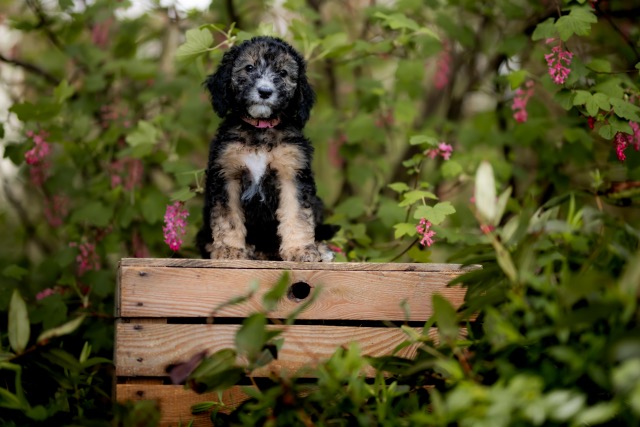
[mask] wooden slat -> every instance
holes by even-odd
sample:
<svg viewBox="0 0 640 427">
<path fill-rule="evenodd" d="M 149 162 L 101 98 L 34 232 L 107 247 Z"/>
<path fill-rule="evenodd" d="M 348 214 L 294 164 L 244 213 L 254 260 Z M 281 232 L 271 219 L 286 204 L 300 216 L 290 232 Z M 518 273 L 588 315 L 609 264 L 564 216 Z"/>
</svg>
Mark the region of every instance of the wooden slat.
<svg viewBox="0 0 640 427">
<path fill-rule="evenodd" d="M 196 325 L 119 323 L 117 327 L 117 341 L 115 353 L 116 375 L 122 377 L 143 377 L 166 376 L 165 370 L 168 365 L 187 360 L 195 354 L 206 349 L 210 354 L 221 349 L 234 347 L 234 337 L 239 325 Z M 302 376 L 306 375 L 302 367 L 312 366 L 330 357 L 338 347 L 357 341 L 363 354 L 374 356 L 390 354 L 395 347 L 408 338 L 399 328 L 377 328 L 310 325 L 294 325 L 285 327 L 283 334 L 284 344 L 278 354 L 278 359 L 256 372 L 256 376 L 268 376 L 271 371 L 284 375 L 297 373 Z M 415 353 L 415 345 L 400 350 L 399 355 L 411 358 Z M 279 326 L 270 326 L 274 328 L 282 328 Z M 364 373 L 371 374 L 373 370 Z"/>
<path fill-rule="evenodd" d="M 214 268 L 237 269 L 265 269 L 288 270 L 321 270 L 344 271 L 413 271 L 436 272 L 454 272 L 458 275 L 481 267 L 477 265 L 465 266 L 458 264 L 418 263 L 374 263 L 340 262 L 325 263 L 321 262 L 293 262 L 271 261 L 235 260 L 213 260 L 165 258 L 160 259 L 150 258 L 125 258 L 120 261 L 121 267 L 162 267 L 185 268 Z"/>
<path fill-rule="evenodd" d="M 129 401 L 154 400 L 158 402 L 161 412 L 160 427 L 187 425 L 189 421 L 193 420 L 192 426 L 211 427 L 211 422 L 208 414 L 192 415 L 190 409 L 192 405 L 207 401 L 219 402 L 218 393 L 210 393 L 198 394 L 190 390 L 185 390 L 183 386 L 171 385 L 127 384 L 117 384 L 116 389 L 117 401 L 122 402 Z M 237 407 L 242 401 L 246 400 L 247 395 L 242 392 L 240 387 L 235 386 L 222 393 L 222 402 L 227 408 L 220 411 L 227 413 L 233 408 Z"/>
<path fill-rule="evenodd" d="M 291 283 L 306 282 L 312 287 L 321 286 L 322 291 L 316 301 L 298 316 L 299 319 L 388 320 L 406 320 L 425 321 L 432 314 L 431 295 L 436 292 L 442 294 L 456 307 L 463 302 L 465 290 L 459 287 L 446 287 L 447 283 L 460 274 L 458 270 L 434 271 L 384 271 L 291 270 Z M 177 268 L 141 266 L 121 266 L 119 315 L 125 317 L 210 317 L 213 309 L 235 296 L 246 294 L 254 282 L 259 286 L 258 292 L 248 301 L 242 304 L 227 307 L 214 314 L 220 317 L 242 317 L 262 309 L 261 298 L 281 277 L 282 270 L 273 269 Z M 285 318 L 298 307 L 299 302 L 284 298 L 275 311 L 270 313 L 271 318 Z M 404 300 L 410 317 L 402 306 Z"/>
</svg>

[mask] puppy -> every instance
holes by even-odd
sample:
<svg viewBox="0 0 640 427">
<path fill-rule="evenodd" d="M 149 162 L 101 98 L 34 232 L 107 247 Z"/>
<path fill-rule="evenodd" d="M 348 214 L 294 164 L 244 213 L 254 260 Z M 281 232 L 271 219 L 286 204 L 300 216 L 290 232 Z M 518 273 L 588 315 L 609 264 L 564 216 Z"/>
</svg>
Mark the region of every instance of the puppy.
<svg viewBox="0 0 640 427">
<path fill-rule="evenodd" d="M 211 144 L 206 178 L 203 226 L 198 235 L 198 246 L 204 258 L 219 259 L 253 259 L 299 261 L 332 261 L 333 254 L 322 241 L 334 236 L 337 227 L 323 224 L 323 204 L 316 194 L 316 187 L 311 168 L 313 148 L 302 132 L 315 100 L 315 95 L 306 77 L 306 65 L 301 55 L 285 42 L 274 37 L 256 37 L 229 49 L 223 56 L 219 68 L 203 82 L 210 93 L 213 109 L 223 120 Z"/>
</svg>

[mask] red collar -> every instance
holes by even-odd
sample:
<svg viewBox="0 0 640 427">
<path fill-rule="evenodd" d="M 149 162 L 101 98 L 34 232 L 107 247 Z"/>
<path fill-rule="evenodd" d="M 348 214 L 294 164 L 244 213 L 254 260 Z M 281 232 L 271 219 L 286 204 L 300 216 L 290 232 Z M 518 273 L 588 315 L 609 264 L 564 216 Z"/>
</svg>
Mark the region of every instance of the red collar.
<svg viewBox="0 0 640 427">
<path fill-rule="evenodd" d="M 280 123 L 280 119 L 276 117 L 277 118 L 271 119 L 257 119 L 249 117 L 242 117 L 242 120 L 250 124 L 255 127 L 260 129 L 269 128 L 273 128 Z"/>
</svg>

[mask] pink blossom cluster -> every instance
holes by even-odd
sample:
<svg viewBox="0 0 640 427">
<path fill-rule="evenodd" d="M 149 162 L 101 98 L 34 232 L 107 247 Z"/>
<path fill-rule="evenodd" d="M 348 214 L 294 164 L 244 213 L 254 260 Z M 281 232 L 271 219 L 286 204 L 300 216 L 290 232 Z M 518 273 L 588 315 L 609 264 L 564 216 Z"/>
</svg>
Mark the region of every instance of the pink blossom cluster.
<svg viewBox="0 0 640 427">
<path fill-rule="evenodd" d="M 545 59 L 547 63 L 549 75 L 556 84 L 563 84 L 566 80 L 571 70 L 569 67 L 572 61 L 573 53 L 566 50 L 563 50 L 561 41 L 557 45 L 552 48 L 551 53 L 545 55 Z M 552 39 L 547 39 L 546 43 L 549 44 L 555 42 L 555 39 L 551 38 Z"/>
<path fill-rule="evenodd" d="M 440 142 L 437 148 L 429 149 L 425 150 L 424 155 L 434 160 L 439 154 L 444 160 L 449 160 L 451 156 L 453 151 L 453 147 L 451 145 L 444 142 Z"/>
<path fill-rule="evenodd" d="M 30 171 L 30 175 L 32 183 L 37 186 L 42 186 L 47 178 L 50 165 L 49 156 L 51 152 L 51 146 L 45 139 L 48 135 L 45 131 L 41 131 L 36 134 L 32 131 L 28 131 L 26 135 L 33 140 L 34 147 L 25 153 L 25 160 L 27 164 L 31 166 Z"/>
<path fill-rule="evenodd" d="M 430 247 L 434 242 L 432 238 L 437 233 L 429 228 L 433 225 L 428 221 L 424 218 L 422 218 L 419 223 L 416 227 L 416 230 L 419 235 L 420 239 L 420 245 Z"/>
<path fill-rule="evenodd" d="M 122 185 L 126 191 L 130 191 L 136 188 L 142 181 L 144 169 L 143 162 L 139 159 L 125 158 L 113 161 L 108 167 L 108 170 L 110 174 L 111 182 L 111 187 L 115 188 Z"/>
<path fill-rule="evenodd" d="M 78 244 L 77 242 L 68 243 L 70 247 L 77 247 L 79 252 L 76 257 L 77 271 L 78 276 L 82 276 L 87 272 L 91 270 L 96 270 L 100 269 L 100 260 L 98 255 L 96 252 L 96 245 L 90 242 L 86 242 Z"/>
<path fill-rule="evenodd" d="M 633 132 L 632 134 L 628 134 L 621 132 L 616 133 L 613 141 L 614 143 L 618 160 L 622 162 L 626 160 L 625 150 L 631 145 L 636 151 L 640 151 L 640 126 L 638 123 L 630 121 L 629 124 L 631 127 Z"/>
<path fill-rule="evenodd" d="M 434 77 L 434 84 L 436 88 L 440 90 L 447 86 L 449 82 L 450 78 L 451 70 L 451 61 L 452 61 L 450 44 L 445 40 L 443 43 L 443 49 L 440 53 L 437 60 L 435 76 Z"/>
<path fill-rule="evenodd" d="M 36 294 L 36 300 L 39 301 L 48 297 L 55 294 L 61 294 L 65 291 L 63 289 L 57 286 L 53 288 L 46 288 Z"/>
<path fill-rule="evenodd" d="M 68 197 L 64 195 L 55 195 L 51 197 L 45 197 L 44 202 L 44 209 L 43 211 L 45 218 L 51 227 L 60 227 L 69 212 L 69 203 L 70 201 Z"/>
<path fill-rule="evenodd" d="M 118 108 L 110 104 L 106 104 L 108 105 L 103 105 L 100 109 L 101 126 L 106 129 L 114 122 L 115 122 L 119 119 L 124 119 L 121 124 L 126 128 L 130 128 L 132 124 L 131 120 L 127 119 L 128 113 L 128 108 L 125 106 L 121 108 Z"/>
<path fill-rule="evenodd" d="M 520 123 L 526 122 L 528 118 L 528 113 L 526 109 L 529 99 L 533 96 L 534 92 L 534 83 L 531 79 L 525 83 L 525 88 L 519 88 L 515 91 L 515 95 L 513 101 L 512 107 L 511 107 L 514 112 L 513 116 L 516 121 Z"/>
<path fill-rule="evenodd" d="M 183 241 L 182 240 L 186 233 L 187 222 L 186 220 L 189 215 L 182 202 L 177 201 L 170 205 L 167 206 L 164 218 L 164 225 L 163 230 L 165 243 L 174 251 L 178 251 L 182 245 Z"/>
</svg>

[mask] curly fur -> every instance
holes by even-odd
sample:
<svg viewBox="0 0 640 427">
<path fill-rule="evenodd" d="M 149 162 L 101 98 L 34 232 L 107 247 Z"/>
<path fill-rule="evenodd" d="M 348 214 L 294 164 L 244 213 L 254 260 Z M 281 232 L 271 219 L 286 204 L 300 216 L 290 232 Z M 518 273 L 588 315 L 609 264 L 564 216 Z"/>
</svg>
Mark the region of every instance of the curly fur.
<svg viewBox="0 0 640 427">
<path fill-rule="evenodd" d="M 258 259 L 300 261 L 330 261 L 334 256 L 322 242 L 332 237 L 337 228 L 323 223 L 323 204 L 316 194 L 316 187 L 311 168 L 313 148 L 309 140 L 303 136 L 302 130 L 309 118 L 315 95 L 306 77 L 306 65 L 302 56 L 283 40 L 270 37 L 257 37 L 231 48 L 225 53 L 217 70 L 205 80 L 204 84 L 210 93 L 213 109 L 223 120 L 210 146 L 203 215 L 203 226 L 198 235 L 198 246 L 204 258 L 223 259 Z"/>
</svg>

